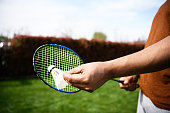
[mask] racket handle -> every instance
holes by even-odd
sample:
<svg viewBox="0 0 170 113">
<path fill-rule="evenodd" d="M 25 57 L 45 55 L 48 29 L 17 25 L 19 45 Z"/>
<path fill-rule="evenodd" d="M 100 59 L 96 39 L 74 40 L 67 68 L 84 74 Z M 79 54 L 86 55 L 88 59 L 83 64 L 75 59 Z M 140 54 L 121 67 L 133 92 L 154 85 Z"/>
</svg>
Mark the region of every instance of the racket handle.
<svg viewBox="0 0 170 113">
<path fill-rule="evenodd" d="M 124 86 L 124 81 L 123 80 L 111 79 L 117 82 L 122 83 Z"/>
<path fill-rule="evenodd" d="M 123 80 L 111 79 L 117 82 L 122 83 L 122 85 L 124 85 L 124 81 Z M 137 88 L 141 87 L 139 86 L 141 85 L 137 84 Z"/>
</svg>

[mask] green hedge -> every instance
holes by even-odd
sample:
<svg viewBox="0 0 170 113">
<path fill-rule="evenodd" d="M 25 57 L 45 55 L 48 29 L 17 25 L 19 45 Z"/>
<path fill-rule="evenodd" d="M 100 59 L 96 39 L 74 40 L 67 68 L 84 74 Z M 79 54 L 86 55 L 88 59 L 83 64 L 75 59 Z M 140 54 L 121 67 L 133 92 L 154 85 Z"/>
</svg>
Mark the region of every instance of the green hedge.
<svg viewBox="0 0 170 113">
<path fill-rule="evenodd" d="M 121 43 L 109 42 L 97 40 L 89 40 L 91 41 L 84 39 L 74 39 L 65 37 L 55 38 L 57 37 L 52 37 L 32 36 L 20 35 L 16 35 L 11 41 L 11 45 L 8 51 L 4 52 L 3 55 L 5 58 L 5 68 L 4 72 L 5 72 L 3 76 L 6 77 L 10 76 L 15 77 L 35 75 L 33 69 L 32 62 L 32 58 L 35 50 L 40 46 L 44 44 L 52 44 L 50 43 L 56 44 L 63 45 L 70 48 L 76 52 L 82 58 L 85 63 L 97 61 L 104 61 L 113 59 L 129 54 L 136 52 L 142 49 L 143 49 L 144 45 L 143 43 Z"/>
</svg>

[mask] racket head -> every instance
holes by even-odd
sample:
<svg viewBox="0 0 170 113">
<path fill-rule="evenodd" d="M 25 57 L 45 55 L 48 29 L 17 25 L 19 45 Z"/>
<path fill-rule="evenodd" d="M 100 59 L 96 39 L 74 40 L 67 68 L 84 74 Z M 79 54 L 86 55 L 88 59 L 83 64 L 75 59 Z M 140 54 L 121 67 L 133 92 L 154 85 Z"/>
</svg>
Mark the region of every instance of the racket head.
<svg viewBox="0 0 170 113">
<path fill-rule="evenodd" d="M 33 56 L 33 62 L 34 70 L 39 78 L 47 85 L 52 88 L 58 91 L 66 93 L 74 93 L 79 91 L 81 90 L 77 88 L 70 85 L 66 86 L 66 88 L 62 89 L 58 89 L 56 88 L 54 80 L 51 74 L 48 70 L 48 66 L 53 65 L 57 68 L 63 71 L 67 71 L 71 70 L 71 69 L 79 66 L 84 63 L 83 62 L 83 61 L 78 54 L 71 49 L 61 45 L 53 44 L 46 44 L 39 47 L 38 47 Z"/>
</svg>

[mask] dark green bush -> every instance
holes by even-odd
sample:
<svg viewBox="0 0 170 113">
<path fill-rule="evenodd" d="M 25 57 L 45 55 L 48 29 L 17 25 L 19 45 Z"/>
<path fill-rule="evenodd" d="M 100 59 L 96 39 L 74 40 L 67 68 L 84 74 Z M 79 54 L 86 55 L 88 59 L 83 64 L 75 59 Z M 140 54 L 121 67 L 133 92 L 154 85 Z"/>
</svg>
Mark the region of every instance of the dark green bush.
<svg viewBox="0 0 170 113">
<path fill-rule="evenodd" d="M 52 37 L 33 36 L 17 35 L 11 40 L 11 45 L 8 51 L 9 52 L 2 53 L 5 58 L 5 69 L 6 73 L 2 76 L 8 76 L 17 77 L 31 75 L 35 75 L 33 70 L 32 59 L 34 53 L 36 49 L 40 46 L 44 44 L 52 44 L 50 43 L 56 44 L 63 45 L 70 48 L 76 52 L 83 59 L 85 63 L 97 61 L 104 61 L 113 59 L 129 54 L 136 52 L 142 49 L 143 49 L 144 45 L 143 43 L 121 43 L 109 42 L 93 39 L 94 40 L 79 39 L 77 40 L 65 37 L 60 38 Z"/>
</svg>

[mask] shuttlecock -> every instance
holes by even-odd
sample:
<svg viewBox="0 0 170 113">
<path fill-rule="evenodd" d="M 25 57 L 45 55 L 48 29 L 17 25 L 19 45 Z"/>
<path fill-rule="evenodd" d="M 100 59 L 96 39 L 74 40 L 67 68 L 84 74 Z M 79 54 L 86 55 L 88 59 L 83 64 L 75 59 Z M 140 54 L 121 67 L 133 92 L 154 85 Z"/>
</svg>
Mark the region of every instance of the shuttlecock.
<svg viewBox="0 0 170 113">
<path fill-rule="evenodd" d="M 51 72 L 52 75 L 55 82 L 56 88 L 58 89 L 62 89 L 67 88 L 65 87 L 69 84 L 64 80 L 63 75 L 63 71 L 59 69 L 57 69 L 54 65 L 50 65 L 48 68 L 48 71 Z"/>
</svg>

